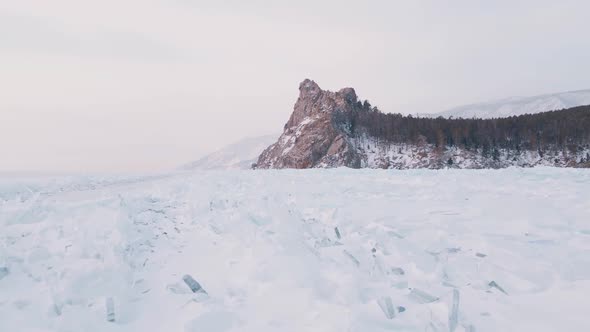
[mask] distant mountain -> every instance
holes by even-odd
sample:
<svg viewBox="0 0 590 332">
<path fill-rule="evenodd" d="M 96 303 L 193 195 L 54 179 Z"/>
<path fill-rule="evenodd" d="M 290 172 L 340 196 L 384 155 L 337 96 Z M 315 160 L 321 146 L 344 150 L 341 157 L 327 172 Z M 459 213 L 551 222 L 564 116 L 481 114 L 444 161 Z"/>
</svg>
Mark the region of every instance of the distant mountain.
<svg viewBox="0 0 590 332">
<path fill-rule="evenodd" d="M 514 97 L 482 103 L 472 104 L 453 108 L 439 113 L 429 114 L 429 117 L 436 117 L 441 116 L 446 118 L 450 117 L 459 118 L 496 118 L 538 113 L 548 111 L 565 109 L 579 106 L 590 105 L 590 90 L 574 91 L 526 97 Z"/>
<path fill-rule="evenodd" d="M 270 135 L 246 138 L 227 146 L 200 159 L 182 166 L 181 169 L 188 170 L 194 170 L 198 169 L 202 170 L 225 169 L 249 169 L 256 161 L 261 152 L 270 145 L 275 142 L 279 134 L 275 135 Z"/>
</svg>

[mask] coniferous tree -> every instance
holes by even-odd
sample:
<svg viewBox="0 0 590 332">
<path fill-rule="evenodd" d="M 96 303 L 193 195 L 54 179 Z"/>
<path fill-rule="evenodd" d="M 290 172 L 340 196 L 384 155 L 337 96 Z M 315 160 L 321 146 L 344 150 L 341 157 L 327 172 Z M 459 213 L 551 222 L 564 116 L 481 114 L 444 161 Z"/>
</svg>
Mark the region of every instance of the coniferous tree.
<svg viewBox="0 0 590 332">
<path fill-rule="evenodd" d="M 500 156 L 499 150 L 496 148 L 494 148 L 492 155 L 493 160 L 498 161 Z"/>
</svg>

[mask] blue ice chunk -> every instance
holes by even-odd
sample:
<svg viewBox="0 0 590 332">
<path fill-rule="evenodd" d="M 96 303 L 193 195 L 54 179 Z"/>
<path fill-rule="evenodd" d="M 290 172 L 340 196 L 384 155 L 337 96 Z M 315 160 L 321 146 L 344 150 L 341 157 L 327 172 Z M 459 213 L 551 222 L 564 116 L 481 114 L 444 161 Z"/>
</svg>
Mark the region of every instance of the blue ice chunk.
<svg viewBox="0 0 590 332">
<path fill-rule="evenodd" d="M 343 253 L 350 258 L 353 263 L 358 267 L 360 266 L 360 261 L 350 253 L 346 250 L 343 250 Z"/>
<path fill-rule="evenodd" d="M 198 293 L 196 292 L 208 294 L 206 292 L 201 286 L 193 277 L 189 275 L 185 275 L 182 279 L 189 287 L 193 293 Z"/>
<path fill-rule="evenodd" d="M 337 226 L 336 228 L 335 226 L 334 230 L 336 235 L 338 239 L 341 239 L 341 235 Z"/>
<path fill-rule="evenodd" d="M 416 288 L 413 288 L 410 293 L 409 296 L 418 303 L 424 304 L 427 303 L 431 303 L 437 301 L 439 298 L 429 294 L 423 291 Z"/>
<path fill-rule="evenodd" d="M 1 280 L 5 277 L 10 273 L 9 269 L 6 267 L 0 267 L 0 280 Z"/>
<path fill-rule="evenodd" d="M 507 295 L 508 295 L 508 293 L 494 281 L 491 281 L 488 285 L 489 287 L 498 289 L 498 290 Z"/>
<path fill-rule="evenodd" d="M 392 302 L 391 298 L 388 295 L 387 297 L 383 297 L 378 300 L 378 304 L 388 319 L 393 319 L 395 316 L 395 309 Z"/>
<path fill-rule="evenodd" d="M 459 299 L 460 295 L 458 290 L 457 289 L 453 289 L 453 294 L 452 307 L 449 316 L 449 327 L 451 332 L 454 332 L 458 324 L 458 319 Z"/>
<path fill-rule="evenodd" d="M 115 322 L 115 315 L 114 300 L 112 297 L 108 297 L 106 300 L 106 309 L 107 321 L 111 322 Z"/>
</svg>

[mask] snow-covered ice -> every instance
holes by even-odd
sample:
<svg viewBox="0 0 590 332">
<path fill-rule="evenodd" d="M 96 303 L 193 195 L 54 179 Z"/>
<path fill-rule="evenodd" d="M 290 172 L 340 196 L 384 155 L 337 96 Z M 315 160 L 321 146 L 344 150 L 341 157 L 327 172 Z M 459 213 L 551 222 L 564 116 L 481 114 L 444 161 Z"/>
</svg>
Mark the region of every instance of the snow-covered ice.
<svg viewBox="0 0 590 332">
<path fill-rule="evenodd" d="M 589 170 L 548 168 L 521 169 L 513 168 L 498 170 L 316 170 L 179 172 L 159 176 L 113 177 L 0 177 L 0 331 L 478 331 L 590 331 L 587 313 L 590 306 L 590 174 Z"/>
</svg>

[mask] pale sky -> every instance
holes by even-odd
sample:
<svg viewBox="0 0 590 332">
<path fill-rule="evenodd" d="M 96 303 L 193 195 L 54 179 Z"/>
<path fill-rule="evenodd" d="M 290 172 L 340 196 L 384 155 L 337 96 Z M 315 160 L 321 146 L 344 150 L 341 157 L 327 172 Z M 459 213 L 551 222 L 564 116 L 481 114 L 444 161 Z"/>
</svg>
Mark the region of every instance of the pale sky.
<svg viewBox="0 0 590 332">
<path fill-rule="evenodd" d="M 387 112 L 411 113 L 443 111 L 453 106 L 511 96 L 522 96 L 590 88 L 589 1 L 473 1 L 396 1 L 300 0 L 292 1 L 106 0 L 96 1 L 36 0 L 0 0 L 0 171 L 128 172 L 133 171 L 158 171 L 176 167 L 241 138 L 280 132 L 298 95 L 298 83 L 307 77 L 315 80 L 322 88 L 334 90 L 351 85 L 359 96 Z"/>
</svg>

